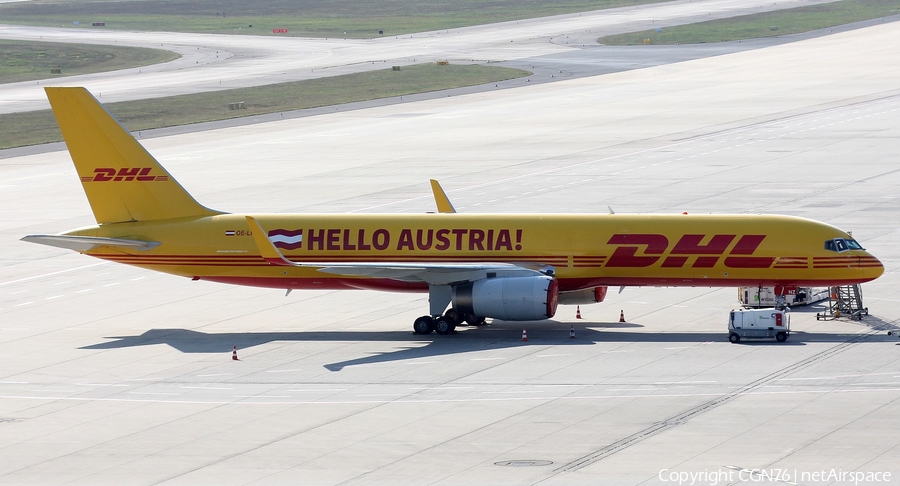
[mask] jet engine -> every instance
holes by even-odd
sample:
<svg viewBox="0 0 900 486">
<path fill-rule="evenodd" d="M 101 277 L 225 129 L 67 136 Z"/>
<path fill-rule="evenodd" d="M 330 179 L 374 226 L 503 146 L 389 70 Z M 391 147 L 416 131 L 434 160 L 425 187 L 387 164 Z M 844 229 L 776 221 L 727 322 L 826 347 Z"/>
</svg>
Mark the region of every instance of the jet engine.
<svg viewBox="0 0 900 486">
<path fill-rule="evenodd" d="M 558 300 L 558 283 L 553 277 L 542 275 L 525 277 L 501 277 L 482 279 L 469 283 L 453 286 L 452 307 L 460 313 L 512 321 L 519 320 L 541 320 L 553 317 L 556 311 Z"/>
</svg>

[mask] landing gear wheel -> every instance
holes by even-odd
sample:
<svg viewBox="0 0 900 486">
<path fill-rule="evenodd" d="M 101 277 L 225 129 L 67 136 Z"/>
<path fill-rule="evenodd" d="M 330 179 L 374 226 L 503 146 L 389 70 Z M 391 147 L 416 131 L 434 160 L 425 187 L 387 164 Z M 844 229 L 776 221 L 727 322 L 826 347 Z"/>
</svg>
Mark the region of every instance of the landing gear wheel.
<svg viewBox="0 0 900 486">
<path fill-rule="evenodd" d="M 740 337 L 738 334 L 734 333 L 730 333 L 729 336 L 729 341 L 732 343 L 737 343 L 740 341 Z"/>
<path fill-rule="evenodd" d="M 453 325 L 459 325 L 463 320 L 463 315 L 454 309 L 450 308 L 444 313 L 443 317 L 450 320 Z"/>
<path fill-rule="evenodd" d="M 481 326 L 485 325 L 486 321 L 486 317 L 476 316 L 467 314 L 463 317 L 465 317 L 465 321 L 468 325 L 473 326 Z"/>
<path fill-rule="evenodd" d="M 413 325 L 414 333 L 423 335 L 430 334 L 434 329 L 434 324 L 432 316 L 423 316 L 416 319 Z"/>
<path fill-rule="evenodd" d="M 446 317 L 442 316 L 434 320 L 434 329 L 437 333 L 441 335 L 445 335 L 452 334 L 455 330 L 456 324 Z"/>
<path fill-rule="evenodd" d="M 787 334 L 784 332 L 778 332 L 775 337 L 778 342 L 782 342 L 786 341 L 787 337 Z"/>
</svg>

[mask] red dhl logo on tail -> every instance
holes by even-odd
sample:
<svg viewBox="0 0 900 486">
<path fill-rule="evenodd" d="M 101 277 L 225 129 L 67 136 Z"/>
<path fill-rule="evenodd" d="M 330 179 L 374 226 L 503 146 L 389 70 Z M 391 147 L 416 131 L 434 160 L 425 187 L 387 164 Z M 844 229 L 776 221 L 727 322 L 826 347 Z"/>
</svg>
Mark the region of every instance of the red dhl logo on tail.
<svg viewBox="0 0 900 486">
<path fill-rule="evenodd" d="M 82 182 L 118 182 L 122 181 L 126 182 L 131 181 L 149 182 L 160 181 L 169 181 L 168 175 L 149 175 L 153 168 L 147 167 L 135 167 L 133 168 L 95 168 L 93 176 L 85 176 L 81 177 Z"/>
<path fill-rule="evenodd" d="M 715 267 L 737 236 L 733 235 L 713 235 L 706 244 L 700 244 L 707 235 L 697 234 L 687 234 L 682 236 L 665 258 L 663 256 L 669 247 L 669 242 L 666 236 L 658 234 L 615 234 L 609 239 L 608 244 L 618 246 L 605 263 L 604 267 L 625 267 L 632 268 L 649 267 L 662 260 L 661 266 L 667 268 L 683 268 L 690 257 L 695 257 L 691 268 L 710 268 Z M 765 239 L 767 235 L 742 235 L 724 258 L 725 266 L 731 268 L 769 268 L 774 261 L 775 257 L 765 257 L 751 256 Z M 638 255 L 638 251 L 643 248 L 643 255 Z"/>
</svg>

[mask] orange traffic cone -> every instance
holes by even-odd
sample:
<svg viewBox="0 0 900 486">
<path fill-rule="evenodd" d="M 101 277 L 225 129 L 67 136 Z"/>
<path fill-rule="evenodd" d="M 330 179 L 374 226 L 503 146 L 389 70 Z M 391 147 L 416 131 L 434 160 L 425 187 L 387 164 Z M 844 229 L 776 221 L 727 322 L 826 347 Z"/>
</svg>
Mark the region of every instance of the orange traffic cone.
<svg viewBox="0 0 900 486">
<path fill-rule="evenodd" d="M 582 317 L 580 311 L 580 304 L 576 309 L 576 319 L 582 319 Z"/>
<path fill-rule="evenodd" d="M 528 341 L 526 330 L 526 329 L 523 328 L 522 337 L 522 339 L 521 339 L 523 342 Z"/>
<path fill-rule="evenodd" d="M 622 323 L 626 322 L 624 315 L 624 310 L 622 310 L 621 309 L 620 314 L 619 322 Z"/>
<path fill-rule="evenodd" d="M 233 347 L 232 359 L 235 360 L 239 360 L 239 359 L 237 355 L 236 343 Z"/>
<path fill-rule="evenodd" d="M 574 339 L 576 337 L 575 334 L 574 325 L 572 325 L 570 331 L 569 337 L 570 339 Z"/>
</svg>

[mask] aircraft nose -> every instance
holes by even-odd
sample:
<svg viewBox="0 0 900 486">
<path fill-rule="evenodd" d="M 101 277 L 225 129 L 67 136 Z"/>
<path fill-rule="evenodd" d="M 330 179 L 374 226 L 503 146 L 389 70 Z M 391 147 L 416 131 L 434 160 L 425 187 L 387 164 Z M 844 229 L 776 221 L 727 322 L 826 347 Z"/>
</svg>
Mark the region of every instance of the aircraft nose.
<svg viewBox="0 0 900 486">
<path fill-rule="evenodd" d="M 878 259 L 869 253 L 866 252 L 859 257 L 859 266 L 863 273 L 863 277 L 869 280 L 873 280 L 881 276 L 884 272 L 884 266 Z"/>
</svg>

